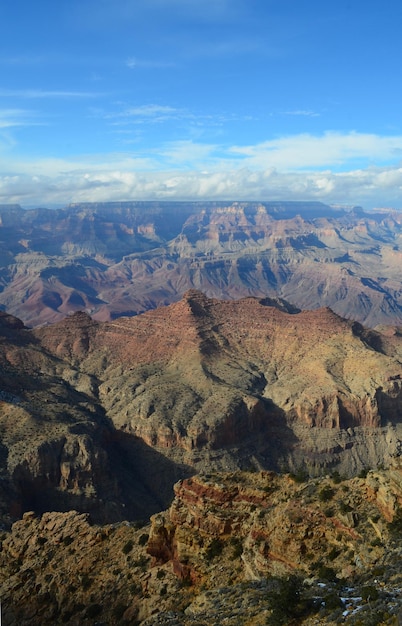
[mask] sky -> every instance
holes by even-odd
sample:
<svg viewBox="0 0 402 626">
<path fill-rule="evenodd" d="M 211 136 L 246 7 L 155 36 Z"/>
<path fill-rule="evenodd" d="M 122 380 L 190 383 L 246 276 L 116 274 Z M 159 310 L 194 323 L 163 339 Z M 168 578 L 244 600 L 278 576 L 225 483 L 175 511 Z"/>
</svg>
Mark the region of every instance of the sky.
<svg viewBox="0 0 402 626">
<path fill-rule="evenodd" d="M 310 0 L 40 0 L 4 0 L 0 5 L 0 203 L 19 203 L 24 207 L 61 206 L 74 202 L 140 200 L 318 200 L 329 203 L 402 209 L 402 36 L 402 3 L 398 0 L 338 0 L 334 2 Z"/>
</svg>

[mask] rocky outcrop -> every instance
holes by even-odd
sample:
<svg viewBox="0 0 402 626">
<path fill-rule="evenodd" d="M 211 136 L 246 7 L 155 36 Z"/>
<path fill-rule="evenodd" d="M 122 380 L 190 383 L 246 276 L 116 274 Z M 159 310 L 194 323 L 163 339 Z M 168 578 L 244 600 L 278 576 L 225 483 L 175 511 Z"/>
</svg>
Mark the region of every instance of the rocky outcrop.
<svg viewBox="0 0 402 626">
<path fill-rule="evenodd" d="M 0 590 L 2 601 L 2 621 L 7 626 L 23 625 L 42 626 L 64 623 L 74 626 L 97 623 L 116 624 L 178 624 L 185 626 L 216 623 L 218 617 L 230 626 L 246 623 L 261 626 L 269 620 L 281 589 L 280 580 L 295 574 L 292 584 L 307 576 L 309 581 L 309 597 L 321 600 L 313 605 L 314 623 L 333 624 L 340 620 L 353 623 L 353 611 L 338 601 L 339 613 L 324 605 L 338 596 L 361 596 L 366 587 L 381 594 L 381 610 L 395 617 L 400 600 L 400 514 L 397 507 L 384 509 L 384 502 L 401 502 L 401 467 L 396 463 L 390 471 L 369 472 L 365 478 L 344 479 L 338 474 L 308 481 L 304 476 L 278 475 L 272 472 L 234 472 L 193 477 L 176 483 L 174 500 L 170 508 L 153 516 L 151 527 L 126 522 L 99 526 L 92 523 L 90 516 L 73 511 L 63 513 L 47 512 L 40 516 L 29 511 L 6 532 L 1 533 L 0 568 Z M 378 604 L 371 601 L 366 614 L 362 605 L 359 618 L 371 617 Z M 298 622 L 309 626 L 313 622 L 300 616 Z M 347 588 L 340 589 L 341 577 L 347 578 Z"/>
<path fill-rule="evenodd" d="M 350 577 L 358 573 L 361 568 L 377 563 L 384 554 L 383 548 L 392 538 L 392 522 L 400 518 L 402 499 L 402 471 L 400 463 L 388 472 L 370 472 L 367 477 L 345 481 L 336 476 L 306 482 L 296 476 L 279 476 L 268 472 L 199 476 L 182 481 L 175 486 L 175 498 L 169 510 L 164 513 L 153 516 L 147 550 L 155 565 L 170 562 L 177 576 L 187 576 L 199 584 L 205 583 L 208 566 L 214 558 L 224 553 L 230 561 L 230 553 L 240 559 L 244 575 L 255 580 L 267 575 L 285 575 L 302 570 L 305 575 L 315 575 L 320 563 L 326 563 L 340 577 Z M 373 529 L 380 541 L 372 543 Z M 375 543 L 379 549 L 373 549 Z"/>
</svg>

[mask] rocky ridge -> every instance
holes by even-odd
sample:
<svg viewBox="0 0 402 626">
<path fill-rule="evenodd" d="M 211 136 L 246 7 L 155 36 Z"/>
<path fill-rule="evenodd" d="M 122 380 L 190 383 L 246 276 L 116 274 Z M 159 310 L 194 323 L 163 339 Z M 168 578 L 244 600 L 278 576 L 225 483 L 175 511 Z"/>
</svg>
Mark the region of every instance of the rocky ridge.
<svg viewBox="0 0 402 626">
<path fill-rule="evenodd" d="M 245 469 L 285 471 L 302 469 L 312 475 L 335 469 L 351 476 L 366 467 L 388 466 L 401 453 L 402 345 L 398 332 L 382 334 L 341 318 L 328 309 L 299 312 L 282 302 L 246 298 L 237 302 L 208 299 L 200 292 L 190 290 L 180 302 L 135 317 L 100 323 L 81 311 L 51 326 L 29 330 L 8 314 L 0 316 L 1 401 L 0 405 L 1 463 L 4 514 L 18 516 L 25 510 L 45 511 L 49 504 L 56 510 L 76 509 L 91 513 L 98 522 L 145 518 L 166 507 L 172 496 L 172 484 L 181 478 L 209 468 L 222 471 Z"/>
</svg>

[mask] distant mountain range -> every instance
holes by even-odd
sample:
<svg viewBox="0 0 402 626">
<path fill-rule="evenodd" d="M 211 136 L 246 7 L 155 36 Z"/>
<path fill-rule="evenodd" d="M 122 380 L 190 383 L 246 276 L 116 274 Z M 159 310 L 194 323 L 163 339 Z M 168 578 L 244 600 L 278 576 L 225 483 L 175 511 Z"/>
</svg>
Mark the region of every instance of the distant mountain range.
<svg viewBox="0 0 402 626">
<path fill-rule="evenodd" d="M 188 289 L 197 288 L 210 297 L 233 299 L 247 296 L 283 298 L 300 309 L 315 309 L 326 305 L 337 313 L 371 327 L 402 324 L 402 214 L 394 211 L 365 212 L 359 207 L 348 209 L 318 203 L 278 202 L 124 202 L 120 203 L 82 203 L 55 210 L 40 208 L 26 211 L 17 205 L 0 205 L 0 307 L 23 320 L 29 327 L 57 321 L 78 310 L 84 310 L 97 320 L 104 321 L 138 313 L 179 300 Z"/>
</svg>

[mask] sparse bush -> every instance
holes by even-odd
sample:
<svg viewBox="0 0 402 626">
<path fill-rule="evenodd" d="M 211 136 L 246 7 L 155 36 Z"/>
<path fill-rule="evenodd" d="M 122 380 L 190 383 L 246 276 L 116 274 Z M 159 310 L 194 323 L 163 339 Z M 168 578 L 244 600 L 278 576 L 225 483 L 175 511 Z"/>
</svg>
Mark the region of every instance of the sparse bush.
<svg viewBox="0 0 402 626">
<path fill-rule="evenodd" d="M 122 548 L 122 552 L 127 555 L 128 554 L 132 551 L 133 547 L 133 542 L 131 539 L 127 541 Z"/>
<path fill-rule="evenodd" d="M 117 619 L 115 620 L 119 621 L 122 619 L 127 607 L 126 605 L 122 603 L 118 603 L 113 609 L 113 616 Z"/>
<path fill-rule="evenodd" d="M 329 552 L 327 556 L 328 560 L 332 561 L 334 560 L 340 555 L 341 551 L 341 550 L 334 547 L 329 551 Z"/>
<path fill-rule="evenodd" d="M 368 586 L 364 586 L 361 590 L 361 594 L 363 601 L 368 602 L 373 602 L 377 600 L 379 595 L 377 588 L 371 585 L 366 585 Z"/>
<path fill-rule="evenodd" d="M 231 544 L 233 547 L 232 558 L 235 559 L 239 558 L 243 552 L 243 544 L 241 539 L 237 537 L 235 537 L 231 539 Z"/>
<path fill-rule="evenodd" d="M 206 553 L 205 555 L 207 560 L 209 561 L 215 558 L 221 554 L 223 549 L 223 541 L 218 538 L 214 538 L 211 542 L 207 548 Z"/>
<path fill-rule="evenodd" d="M 382 546 L 381 538 L 377 537 L 373 540 L 372 540 L 370 545 L 373 547 L 378 547 Z"/>
<path fill-rule="evenodd" d="M 133 562 L 133 564 L 135 567 L 139 567 L 143 568 L 147 565 L 148 561 L 148 558 L 144 555 L 143 555 Z"/>
<path fill-rule="evenodd" d="M 103 609 L 102 605 L 95 603 L 87 607 L 85 612 L 85 616 L 88 618 L 93 618 L 97 616 L 101 613 Z"/>
<path fill-rule="evenodd" d="M 141 534 L 138 540 L 138 544 L 141 546 L 145 546 L 146 545 L 149 538 L 149 535 L 145 533 Z"/>
<path fill-rule="evenodd" d="M 289 477 L 295 482 L 298 483 L 302 483 L 307 481 L 309 477 L 309 475 L 307 471 L 301 468 L 300 468 L 294 472 L 289 473 Z"/>
<path fill-rule="evenodd" d="M 339 508 L 341 512 L 341 513 L 345 514 L 353 511 L 353 508 L 347 502 L 343 501 L 342 500 L 339 504 Z"/>
<path fill-rule="evenodd" d="M 273 626 L 284 626 L 294 622 L 293 620 L 299 619 L 311 613 L 315 610 L 314 602 L 309 598 L 303 597 L 304 588 L 301 579 L 293 575 L 286 579 L 279 580 L 279 589 L 270 596 L 270 604 L 272 612 L 267 623 Z"/>
<path fill-rule="evenodd" d="M 335 494 L 335 492 L 333 488 L 328 485 L 327 485 L 321 489 L 318 496 L 320 501 L 323 502 L 327 502 L 331 500 Z"/>
<path fill-rule="evenodd" d="M 344 479 L 339 473 L 336 469 L 332 474 L 331 477 L 335 485 L 341 483 Z"/>
<path fill-rule="evenodd" d="M 65 546 L 69 546 L 74 540 L 72 536 L 67 536 L 63 538 L 63 543 Z"/>
<path fill-rule="evenodd" d="M 402 511 L 398 510 L 392 521 L 388 524 L 388 528 L 391 533 L 400 534 L 402 533 Z"/>
<path fill-rule="evenodd" d="M 89 589 L 89 588 L 92 584 L 93 581 L 91 577 L 86 573 L 84 573 L 83 575 L 82 573 L 80 580 L 82 588 L 85 590 Z"/>
</svg>

